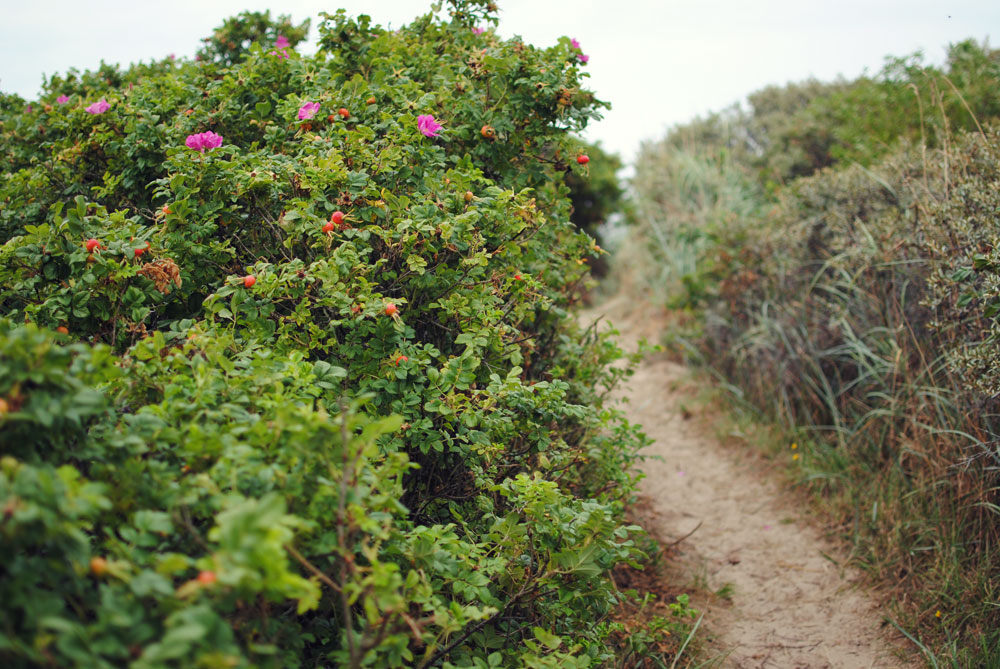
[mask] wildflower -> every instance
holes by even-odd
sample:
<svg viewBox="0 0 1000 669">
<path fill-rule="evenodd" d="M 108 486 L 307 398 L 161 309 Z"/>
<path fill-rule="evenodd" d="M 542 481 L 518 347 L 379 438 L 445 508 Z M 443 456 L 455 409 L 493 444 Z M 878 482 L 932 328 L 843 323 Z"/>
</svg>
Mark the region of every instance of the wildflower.
<svg viewBox="0 0 1000 669">
<path fill-rule="evenodd" d="M 288 39 L 283 35 L 279 35 L 276 40 L 274 46 L 278 49 L 284 49 L 290 47 L 291 45 Z"/>
<path fill-rule="evenodd" d="M 797 443 L 795 443 L 793 442 L 790 447 L 793 450 L 797 449 L 798 447 Z"/>
<path fill-rule="evenodd" d="M 31 113 L 32 111 L 32 105 L 28 104 L 26 107 L 26 111 L 27 113 Z"/>
<path fill-rule="evenodd" d="M 305 120 L 313 118 L 320 108 L 320 103 L 316 102 L 306 102 L 298 109 L 298 120 Z"/>
<path fill-rule="evenodd" d="M 169 60 L 173 61 L 176 59 L 176 55 L 174 53 L 170 53 L 168 56 Z"/>
<path fill-rule="evenodd" d="M 61 105 L 61 104 L 65 104 L 69 102 L 70 98 L 64 94 L 59 96 L 56 100 L 57 103 Z"/>
<path fill-rule="evenodd" d="M 433 138 L 438 136 L 438 132 L 443 126 L 435 121 L 433 115 L 420 115 L 418 118 L 418 127 L 421 133 L 428 137 L 432 137 Z"/>
<path fill-rule="evenodd" d="M 587 64 L 589 61 L 590 56 L 586 54 L 578 54 L 577 58 L 581 64 Z"/>
<path fill-rule="evenodd" d="M 793 461 L 797 461 L 799 459 L 799 455 L 800 454 L 797 453 L 793 454 L 792 459 Z"/>
<path fill-rule="evenodd" d="M 110 104 L 106 102 L 104 98 L 98 101 L 85 108 L 85 112 L 92 114 L 100 114 L 105 112 L 110 108 Z"/>
<path fill-rule="evenodd" d="M 222 146 L 222 137 L 214 132 L 209 131 L 203 133 L 193 134 L 188 136 L 185 141 L 186 146 L 197 151 L 202 152 Z"/>
<path fill-rule="evenodd" d="M 571 40 L 571 44 L 572 48 L 576 49 L 580 49 L 581 48 L 581 44 L 580 43 L 576 38 L 572 38 Z"/>
<path fill-rule="evenodd" d="M 222 145 L 223 138 L 219 135 L 213 132 L 203 133 L 204 141 L 204 146 L 206 150 L 218 148 Z"/>
<path fill-rule="evenodd" d="M 485 29 L 477 27 L 473 27 L 472 30 L 473 34 L 478 35 L 482 35 L 485 31 Z"/>
<path fill-rule="evenodd" d="M 942 616 L 942 612 L 940 610 L 936 610 L 935 615 L 935 617 L 939 618 Z"/>
</svg>

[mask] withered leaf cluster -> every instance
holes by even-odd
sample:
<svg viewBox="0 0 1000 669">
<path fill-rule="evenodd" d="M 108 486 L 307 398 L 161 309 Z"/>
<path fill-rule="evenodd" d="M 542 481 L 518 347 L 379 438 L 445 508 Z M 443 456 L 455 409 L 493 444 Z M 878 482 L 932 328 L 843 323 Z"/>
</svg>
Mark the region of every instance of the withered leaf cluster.
<svg viewBox="0 0 1000 669">
<path fill-rule="evenodd" d="M 179 288 L 182 284 L 177 264 L 171 258 L 162 258 L 145 264 L 136 272 L 140 275 L 144 276 L 154 282 L 156 289 L 163 294 L 169 294 L 172 284 Z"/>
</svg>

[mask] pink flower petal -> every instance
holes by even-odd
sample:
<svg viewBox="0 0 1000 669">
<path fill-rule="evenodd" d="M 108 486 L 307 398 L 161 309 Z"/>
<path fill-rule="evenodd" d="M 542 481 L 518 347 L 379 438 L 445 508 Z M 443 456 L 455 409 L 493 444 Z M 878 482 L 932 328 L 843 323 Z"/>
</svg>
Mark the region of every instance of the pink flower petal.
<svg viewBox="0 0 1000 669">
<path fill-rule="evenodd" d="M 313 118 L 320 108 L 320 103 L 316 102 L 306 102 L 298 109 L 298 120 L 305 120 Z"/>
<path fill-rule="evenodd" d="M 184 142 L 187 147 L 200 152 L 220 147 L 223 140 L 221 136 L 213 132 L 209 131 L 208 132 L 193 134 L 188 136 Z"/>
<path fill-rule="evenodd" d="M 85 108 L 85 112 L 92 114 L 100 114 L 105 112 L 110 109 L 110 105 L 103 97 L 99 101 L 92 104 Z"/>
<path fill-rule="evenodd" d="M 418 118 L 418 128 L 425 136 L 433 138 L 439 136 L 438 132 L 443 126 L 434 119 L 433 115 L 420 115 Z"/>
</svg>

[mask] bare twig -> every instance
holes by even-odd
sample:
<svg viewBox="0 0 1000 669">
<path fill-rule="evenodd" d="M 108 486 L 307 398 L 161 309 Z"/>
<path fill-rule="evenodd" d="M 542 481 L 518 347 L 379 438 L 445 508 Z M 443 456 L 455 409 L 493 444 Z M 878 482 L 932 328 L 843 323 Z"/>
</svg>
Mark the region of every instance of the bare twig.
<svg viewBox="0 0 1000 669">
<path fill-rule="evenodd" d="M 303 556 L 290 544 L 286 544 L 285 548 L 298 562 L 323 582 L 338 593 L 342 593 L 342 588 Z"/>
</svg>

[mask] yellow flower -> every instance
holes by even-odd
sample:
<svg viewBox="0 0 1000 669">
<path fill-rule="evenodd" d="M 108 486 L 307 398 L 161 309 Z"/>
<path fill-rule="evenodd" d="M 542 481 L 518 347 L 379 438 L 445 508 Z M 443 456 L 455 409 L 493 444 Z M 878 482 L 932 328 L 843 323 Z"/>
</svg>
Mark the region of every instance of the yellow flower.
<svg viewBox="0 0 1000 669">
<path fill-rule="evenodd" d="M 793 454 L 792 458 L 793 460 L 794 461 L 799 459 L 799 454 L 795 453 L 797 454 Z"/>
<path fill-rule="evenodd" d="M 794 450 L 798 448 L 798 447 L 797 443 L 792 443 L 791 448 L 792 449 Z"/>
<path fill-rule="evenodd" d="M 942 612 L 940 610 L 936 610 L 935 615 L 935 617 L 939 618 L 942 616 Z"/>
</svg>

